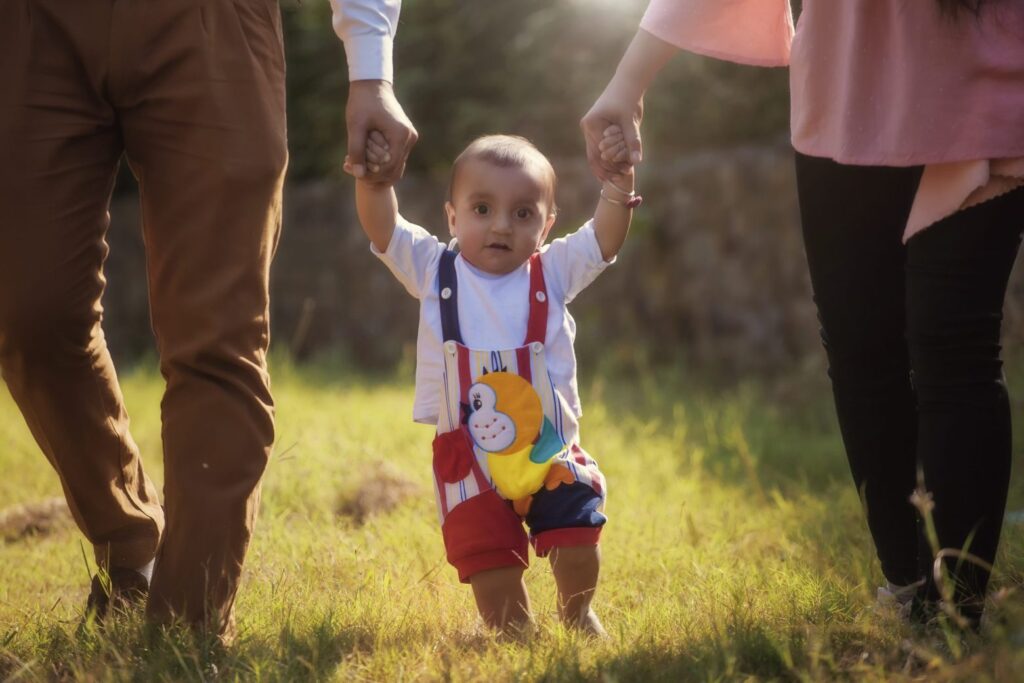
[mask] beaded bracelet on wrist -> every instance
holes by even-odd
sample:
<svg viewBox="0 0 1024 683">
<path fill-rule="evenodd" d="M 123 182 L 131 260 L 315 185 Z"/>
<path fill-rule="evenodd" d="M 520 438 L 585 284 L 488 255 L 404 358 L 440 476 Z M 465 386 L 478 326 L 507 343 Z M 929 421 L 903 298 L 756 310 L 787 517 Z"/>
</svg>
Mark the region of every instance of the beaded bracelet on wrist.
<svg viewBox="0 0 1024 683">
<path fill-rule="evenodd" d="M 644 199 L 634 191 L 626 192 L 610 181 L 608 181 L 616 191 L 620 192 L 626 199 L 622 200 L 616 199 L 609 196 L 603 187 L 600 192 L 600 197 L 610 203 L 622 206 L 630 209 L 634 209 L 640 206 Z"/>
</svg>

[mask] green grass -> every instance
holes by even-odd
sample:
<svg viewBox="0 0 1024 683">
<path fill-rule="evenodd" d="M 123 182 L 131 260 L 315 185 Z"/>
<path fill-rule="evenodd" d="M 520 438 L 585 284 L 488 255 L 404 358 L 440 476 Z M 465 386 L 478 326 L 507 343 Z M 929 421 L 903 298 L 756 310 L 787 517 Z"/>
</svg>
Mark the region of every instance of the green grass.
<svg viewBox="0 0 1024 683">
<path fill-rule="evenodd" d="M 873 610 L 874 589 L 882 580 L 838 439 L 828 390 L 816 368 L 788 378 L 721 389 L 679 371 L 641 372 L 630 381 L 602 380 L 603 372 L 584 375 L 583 442 L 601 463 L 610 485 L 602 578 L 595 606 L 613 638 L 608 642 L 589 642 L 558 626 L 549 567 L 535 560 L 526 574 L 540 630 L 529 643 L 503 643 L 480 631 L 469 591 L 446 565 L 430 485 L 430 427 L 410 423 L 412 391 L 407 381 L 358 378 L 324 365 L 298 369 L 280 361 L 274 369 L 279 431 L 277 448 L 266 475 L 263 504 L 237 607 L 241 639 L 222 653 L 184 633 L 152 634 L 130 619 L 103 632 L 77 632 L 89 576 L 80 536 L 73 528 L 5 544 L 0 553 L 0 679 L 167 680 L 193 679 L 244 680 L 823 680 L 844 679 L 1011 680 L 1024 669 L 1024 526 L 1007 524 L 994 583 L 1002 591 L 993 611 L 1002 617 L 984 638 L 965 643 L 947 640 L 942 631 L 916 632 Z M 0 396 L 0 508 L 61 494 L 58 482 L 5 393 Z M 160 482 L 159 378 L 145 366 L 122 377 L 135 435 L 152 477 Z M 359 522 L 336 512 L 366 482 L 397 469 L 418 491 L 394 509 Z M 1017 475 L 1008 508 L 1024 509 L 1024 489 Z M 1024 380 L 1024 362 L 1014 365 Z"/>
</svg>

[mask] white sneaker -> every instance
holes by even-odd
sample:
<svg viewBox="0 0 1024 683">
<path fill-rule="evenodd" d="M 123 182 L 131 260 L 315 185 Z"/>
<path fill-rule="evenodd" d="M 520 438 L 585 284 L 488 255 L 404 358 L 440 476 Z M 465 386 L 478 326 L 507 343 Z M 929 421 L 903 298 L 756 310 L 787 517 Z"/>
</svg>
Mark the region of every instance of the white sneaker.
<svg viewBox="0 0 1024 683">
<path fill-rule="evenodd" d="M 925 584 L 923 579 L 911 584 L 902 586 L 887 582 L 886 586 L 878 588 L 876 594 L 876 603 L 882 609 L 895 612 L 901 621 L 909 622 L 912 602 L 919 588 Z"/>
</svg>

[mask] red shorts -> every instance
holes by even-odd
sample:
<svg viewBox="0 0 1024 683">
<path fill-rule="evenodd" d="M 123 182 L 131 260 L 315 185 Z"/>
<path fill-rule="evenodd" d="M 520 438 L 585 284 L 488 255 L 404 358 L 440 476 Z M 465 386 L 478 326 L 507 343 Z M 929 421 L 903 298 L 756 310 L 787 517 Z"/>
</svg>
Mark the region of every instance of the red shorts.
<svg viewBox="0 0 1024 683">
<path fill-rule="evenodd" d="M 504 567 L 529 567 L 528 545 L 532 542 L 538 556 L 543 557 L 554 547 L 597 545 L 606 518 L 603 513 L 603 477 L 600 494 L 592 485 L 578 481 L 570 485 L 562 484 L 552 490 L 541 489 L 535 496 L 524 519 L 513 508 L 512 502 L 501 497 L 483 474 L 467 436 L 461 429 L 436 436 L 434 443 L 434 471 L 442 517 L 442 530 L 448 561 L 457 569 L 460 581 L 466 583 L 477 572 Z M 458 501 L 450 501 L 451 496 L 440 493 L 446 490 L 457 492 Z M 597 477 L 596 463 L 585 456 Z M 524 520 L 532 532 L 528 535 L 523 525 Z"/>
</svg>

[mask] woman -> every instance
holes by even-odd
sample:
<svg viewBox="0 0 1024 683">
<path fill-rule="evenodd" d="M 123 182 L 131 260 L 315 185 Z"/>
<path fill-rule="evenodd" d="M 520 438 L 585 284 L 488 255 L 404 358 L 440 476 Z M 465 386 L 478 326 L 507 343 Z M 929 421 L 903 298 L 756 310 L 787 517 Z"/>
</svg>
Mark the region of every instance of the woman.
<svg viewBox="0 0 1024 683">
<path fill-rule="evenodd" d="M 747 64 L 790 67 L 793 144 L 796 150 L 797 184 L 806 250 L 841 430 L 854 480 L 865 501 L 868 523 L 888 585 L 878 592 L 914 607 L 920 618 L 932 613 L 944 594 L 932 570 L 935 556 L 910 498 L 920 476 L 931 499 L 917 499 L 934 521 L 940 547 L 970 552 L 975 558 L 958 566 L 953 558 L 946 565 L 954 579 L 962 623 L 977 625 L 998 543 L 1008 487 L 1011 454 L 1009 402 L 1003 380 L 999 343 L 1003 298 L 1024 227 L 1024 4 L 1018 0 L 807 0 L 795 32 L 788 0 L 653 0 L 608 87 L 582 121 L 591 167 L 601 179 L 641 159 L 639 132 L 643 94 L 657 72 L 680 49 Z M 601 135 L 611 124 L 622 128 L 625 141 L 602 149 Z"/>
</svg>

